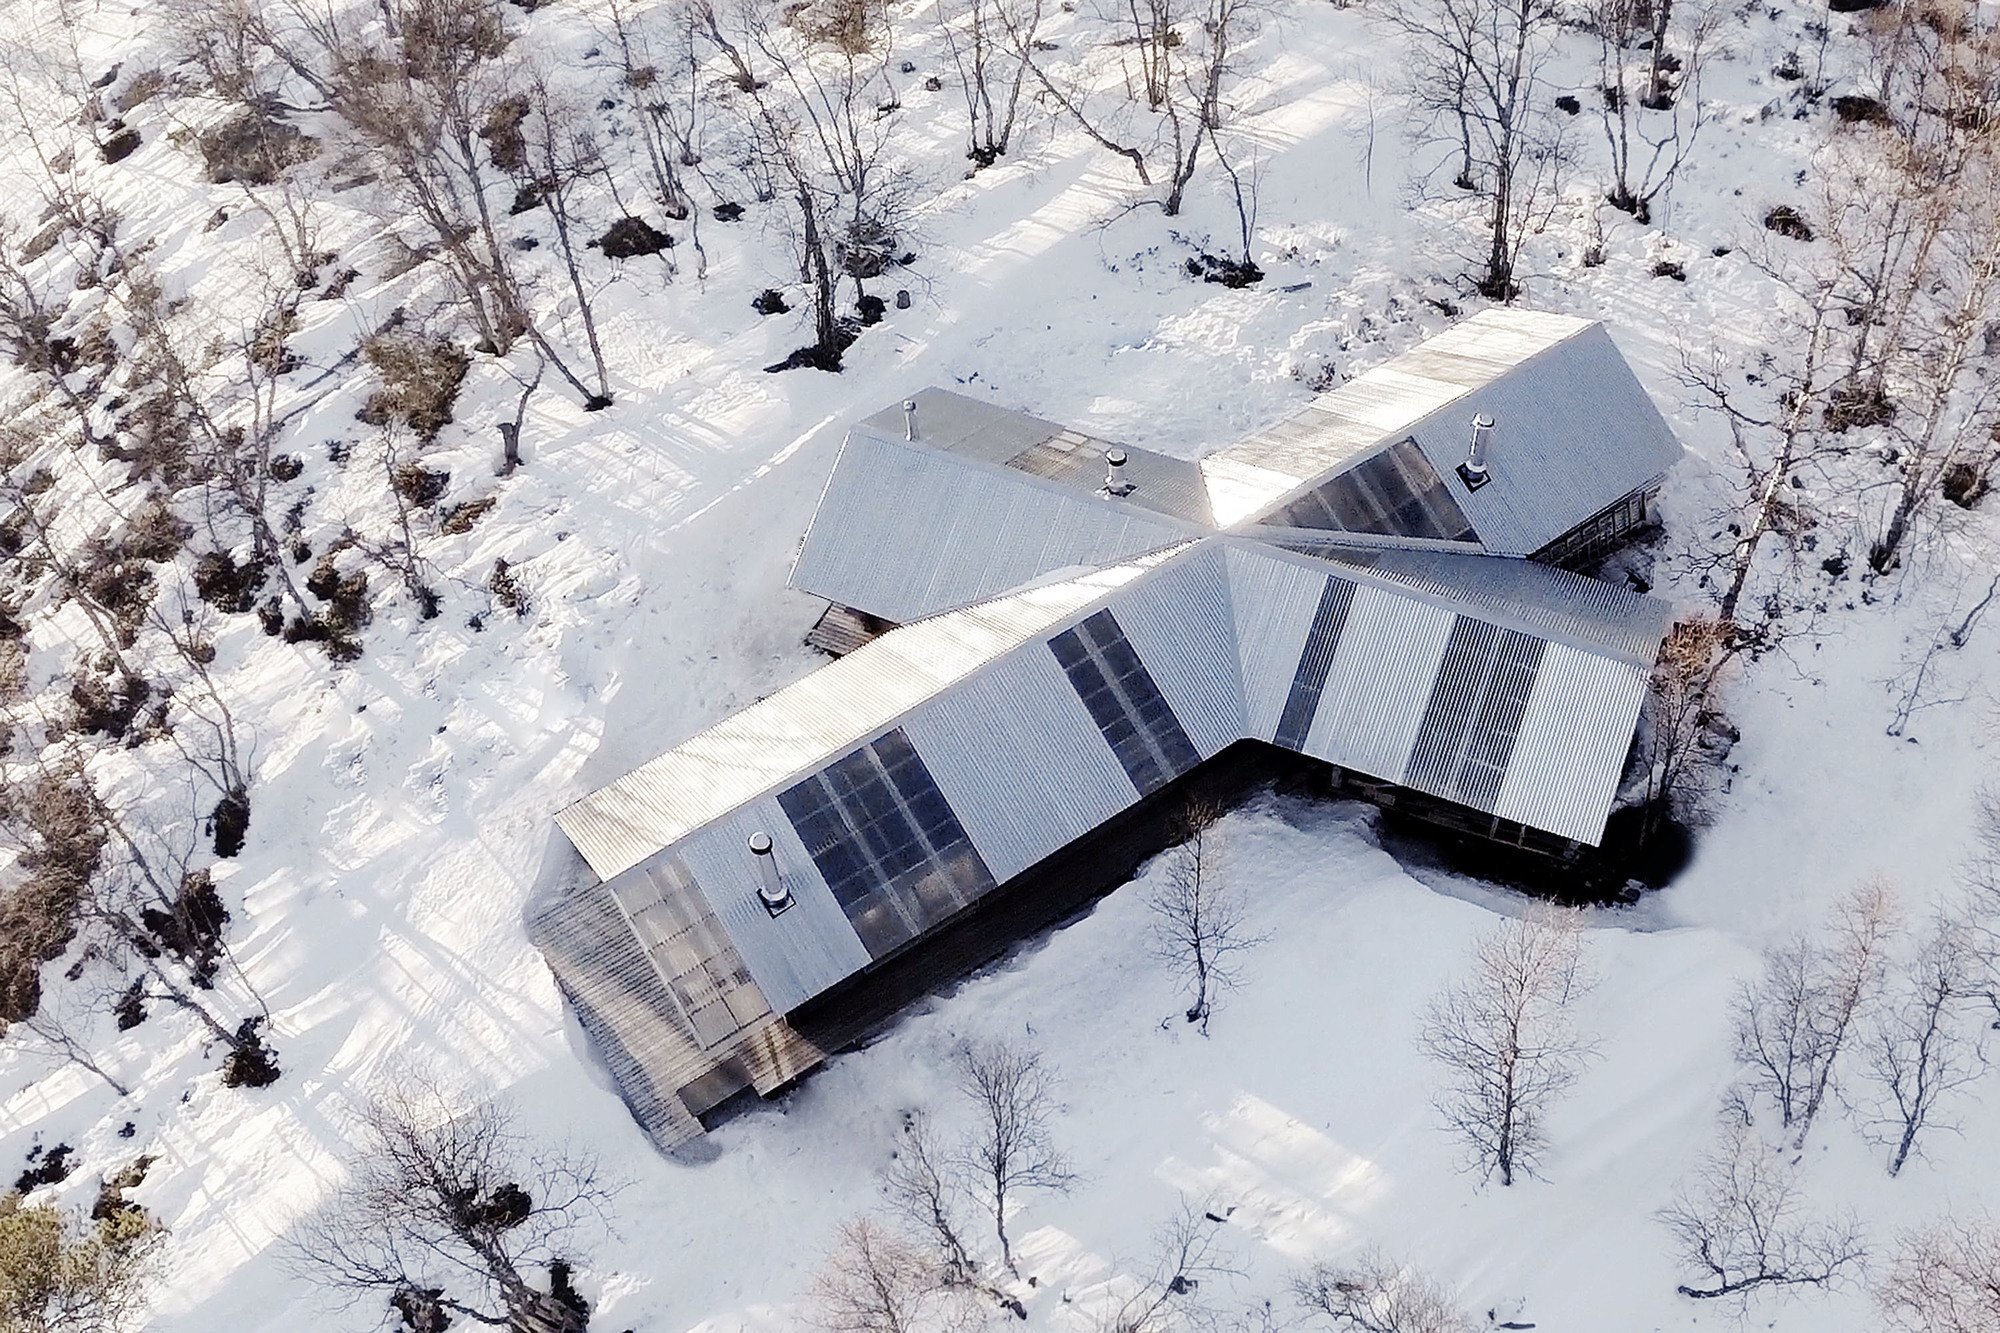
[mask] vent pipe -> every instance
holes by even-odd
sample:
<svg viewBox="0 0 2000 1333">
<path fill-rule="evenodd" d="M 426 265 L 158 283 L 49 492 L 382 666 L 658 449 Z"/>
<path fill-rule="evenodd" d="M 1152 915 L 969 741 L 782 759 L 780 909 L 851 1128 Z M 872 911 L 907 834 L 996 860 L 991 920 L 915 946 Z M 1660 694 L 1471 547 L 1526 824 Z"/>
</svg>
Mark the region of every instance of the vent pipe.
<svg viewBox="0 0 2000 1333">
<path fill-rule="evenodd" d="M 1123 470 L 1128 458 L 1125 451 L 1119 448 L 1112 448 L 1105 455 L 1107 467 L 1105 489 L 1108 494 L 1115 496 L 1124 496 L 1133 492 L 1134 486 L 1125 479 Z"/>
<path fill-rule="evenodd" d="M 1493 422 L 1490 417 L 1480 413 L 1472 419 L 1470 444 L 1466 461 L 1456 469 L 1469 490 L 1477 490 L 1491 480 L 1487 465 Z"/>
<path fill-rule="evenodd" d="M 773 917 L 793 906 L 793 900 L 776 867 L 772 840 L 768 834 L 760 831 L 752 834 L 749 839 L 749 848 L 758 867 L 759 879 L 758 896 L 767 913 Z"/>
<path fill-rule="evenodd" d="M 917 419 L 917 403 L 913 398 L 904 402 L 903 406 L 906 422 L 906 439 L 910 441 L 918 440 Z"/>
</svg>

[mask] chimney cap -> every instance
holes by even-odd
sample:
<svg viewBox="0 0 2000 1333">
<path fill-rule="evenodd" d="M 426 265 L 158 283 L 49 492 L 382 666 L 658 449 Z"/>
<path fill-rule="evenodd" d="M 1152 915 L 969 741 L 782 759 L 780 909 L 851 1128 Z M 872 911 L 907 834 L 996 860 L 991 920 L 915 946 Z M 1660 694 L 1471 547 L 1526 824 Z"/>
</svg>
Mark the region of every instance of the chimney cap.
<svg viewBox="0 0 2000 1333">
<path fill-rule="evenodd" d="M 1121 467 L 1127 462 L 1128 456 L 1122 448 L 1114 447 L 1107 451 L 1106 458 L 1108 464 L 1113 467 Z"/>
<path fill-rule="evenodd" d="M 1474 415 L 1472 423 L 1475 429 L 1491 429 L 1495 423 L 1491 417 L 1482 412 Z"/>
<path fill-rule="evenodd" d="M 749 848 L 754 855 L 761 856 L 769 856 L 773 854 L 773 843 L 771 837 L 765 832 L 759 831 L 751 834 L 748 840 Z"/>
</svg>

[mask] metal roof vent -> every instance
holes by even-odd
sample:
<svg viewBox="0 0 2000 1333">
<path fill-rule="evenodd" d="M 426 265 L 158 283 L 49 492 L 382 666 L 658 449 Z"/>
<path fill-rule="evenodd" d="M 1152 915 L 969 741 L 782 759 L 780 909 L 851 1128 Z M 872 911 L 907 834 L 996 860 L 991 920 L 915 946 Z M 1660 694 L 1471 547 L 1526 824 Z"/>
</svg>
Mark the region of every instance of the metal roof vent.
<svg viewBox="0 0 2000 1333">
<path fill-rule="evenodd" d="M 906 422 L 906 439 L 910 441 L 918 440 L 917 421 L 917 403 L 913 398 L 904 402 L 903 406 Z"/>
<path fill-rule="evenodd" d="M 1494 422 L 1484 414 L 1477 414 L 1472 420 L 1470 445 L 1466 461 L 1458 466 L 1456 471 L 1468 489 L 1475 491 L 1492 480 L 1486 464 Z"/>
<path fill-rule="evenodd" d="M 760 831 L 752 834 L 748 840 L 751 853 L 758 866 L 760 880 L 758 892 L 759 900 L 769 915 L 774 917 L 794 906 L 794 900 L 789 890 L 784 884 L 776 866 L 772 840 L 769 835 Z"/>
<path fill-rule="evenodd" d="M 1122 497 L 1131 494 L 1135 488 L 1133 484 L 1125 479 L 1123 470 L 1128 458 L 1125 451 L 1119 448 L 1111 448 L 1105 455 L 1107 467 L 1105 490 L 1109 495 Z"/>
</svg>

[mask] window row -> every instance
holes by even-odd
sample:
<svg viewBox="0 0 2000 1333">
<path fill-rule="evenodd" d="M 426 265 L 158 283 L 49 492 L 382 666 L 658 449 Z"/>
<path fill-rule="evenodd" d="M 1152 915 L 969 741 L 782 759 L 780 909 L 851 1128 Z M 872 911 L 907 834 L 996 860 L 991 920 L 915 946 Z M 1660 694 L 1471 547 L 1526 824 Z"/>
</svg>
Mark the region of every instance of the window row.
<svg viewBox="0 0 2000 1333">
<path fill-rule="evenodd" d="M 899 728 L 779 794 L 779 803 L 871 956 L 877 959 L 948 917 L 994 886 L 994 880 L 914 747 Z"/>
<path fill-rule="evenodd" d="M 1140 795 L 1149 794 L 1199 762 L 1199 754 L 1110 611 L 1099 611 L 1072 629 L 1049 640 L 1052 652 Z"/>
</svg>

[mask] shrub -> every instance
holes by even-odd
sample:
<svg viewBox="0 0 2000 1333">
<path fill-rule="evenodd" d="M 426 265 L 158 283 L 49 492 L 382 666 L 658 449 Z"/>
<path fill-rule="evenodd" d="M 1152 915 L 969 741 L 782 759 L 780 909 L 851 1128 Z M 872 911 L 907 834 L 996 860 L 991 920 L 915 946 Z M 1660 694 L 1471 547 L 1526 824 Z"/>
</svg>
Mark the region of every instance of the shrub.
<svg viewBox="0 0 2000 1333">
<path fill-rule="evenodd" d="M 216 857 L 225 859 L 234 857 L 241 851 L 246 839 L 251 810 L 247 794 L 242 788 L 238 787 L 225 794 L 218 802 L 210 816 L 210 821 Z"/>
<path fill-rule="evenodd" d="M 658 230 L 641 218 L 626 216 L 615 221 L 597 243 L 607 258 L 623 259 L 653 254 L 672 246 L 674 242 L 671 236 Z"/>
<path fill-rule="evenodd" d="M 111 1009 L 119 1032 L 128 1031 L 142 1024 L 148 1015 L 145 1005 L 145 994 L 143 980 L 134 980 L 120 995 Z"/>
<path fill-rule="evenodd" d="M 115 164 L 130 156 L 142 143 L 140 132 L 116 120 L 107 123 L 106 129 L 110 131 L 109 136 L 100 143 L 99 150 L 103 161 L 108 164 Z"/>
<path fill-rule="evenodd" d="M 265 1042 L 261 1034 L 262 1018 L 254 1017 L 243 1020 L 236 1033 L 237 1045 L 232 1047 L 222 1064 L 222 1081 L 224 1086 L 260 1088 L 274 1083 L 281 1075 L 275 1052 Z"/>
<path fill-rule="evenodd" d="M 392 475 L 392 484 L 397 494 L 413 506 L 426 507 L 436 502 L 449 487 L 450 475 L 447 471 L 429 469 L 415 462 L 406 462 L 397 466 Z"/>
<path fill-rule="evenodd" d="M 531 600 L 505 558 L 497 558 L 488 582 L 489 589 L 500 604 L 513 611 L 517 617 L 526 617 L 532 608 Z"/>
<path fill-rule="evenodd" d="M 137 1316 L 153 1276 L 151 1261 L 159 1239 L 159 1229 L 143 1209 L 130 1205 L 109 1219 L 92 1223 L 51 1206 L 28 1206 L 12 1195 L 0 1199 L 0 1319 L 9 1330 L 95 1330 L 137 1327 Z"/>
<path fill-rule="evenodd" d="M 95 1221 L 117 1223 L 129 1220 L 135 1214 L 142 1218 L 146 1215 L 143 1207 L 125 1198 L 124 1191 L 135 1188 L 144 1183 L 151 1166 L 156 1159 L 149 1155 L 142 1155 L 122 1170 L 103 1180 L 89 1216 Z"/>
<path fill-rule="evenodd" d="M 1807 242 L 1814 240 L 1814 233 L 1806 220 L 1798 210 L 1788 205 L 1780 205 L 1771 209 L 1764 217 L 1763 224 L 1766 229 L 1789 239 Z"/>
<path fill-rule="evenodd" d="M 177 554 L 193 531 L 192 525 L 176 517 L 161 496 L 154 495 L 141 504 L 128 521 L 122 542 L 123 551 L 133 558 L 155 562 L 167 561 Z"/>
<path fill-rule="evenodd" d="M 447 339 L 392 331 L 372 336 L 362 342 L 363 356 L 382 380 L 382 386 L 371 393 L 356 416 L 365 423 L 381 426 L 396 422 L 406 425 L 423 443 L 430 443 L 452 419 L 452 409 L 469 366 L 470 356 Z"/>
<path fill-rule="evenodd" d="M 41 1186 L 57 1184 L 66 1179 L 74 1169 L 70 1160 L 74 1150 L 67 1144 L 59 1143 L 45 1150 L 39 1145 L 29 1150 L 27 1156 L 28 1166 L 17 1178 L 14 1189 L 24 1195 Z"/>
<path fill-rule="evenodd" d="M 318 142 L 282 120 L 248 109 L 201 134 L 197 141 L 209 184 L 269 185 L 289 168 L 312 159 L 318 152 Z"/>
<path fill-rule="evenodd" d="M 444 511 L 440 523 L 441 531 L 448 535 L 461 535 L 471 530 L 497 503 L 497 497 L 489 495 L 478 499 L 451 506 Z"/>
<path fill-rule="evenodd" d="M 478 133 L 486 141 L 494 166 L 510 174 L 522 171 L 527 166 L 527 144 L 521 127 L 529 115 L 529 103 L 526 95 L 516 94 L 500 100 L 490 108 Z"/>
<path fill-rule="evenodd" d="M 197 986 L 211 987 L 220 960 L 222 932 L 230 916 L 213 885 L 209 871 L 203 870 L 185 874 L 170 909 L 150 906 L 141 908 L 141 922 L 160 948 L 185 964 Z"/>
<path fill-rule="evenodd" d="M 267 566 L 261 561 L 252 559 L 239 566 L 227 552 L 212 551 L 202 553 L 195 561 L 193 579 L 197 594 L 206 602 L 224 612 L 241 613 L 251 610 L 265 581 Z"/>
<path fill-rule="evenodd" d="M 119 631 L 122 645 L 130 646 L 152 603 L 156 588 L 155 576 L 147 563 L 134 557 L 123 547 L 97 543 L 89 550 L 83 574 L 83 593 L 112 616 Z"/>
<path fill-rule="evenodd" d="M 83 735 L 101 735 L 115 739 L 125 737 L 153 693 L 151 685 L 141 677 L 82 670 L 73 680 L 69 694 L 71 706 L 70 727 Z"/>
</svg>

